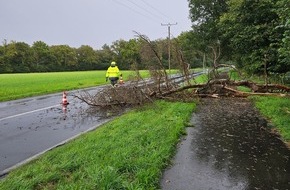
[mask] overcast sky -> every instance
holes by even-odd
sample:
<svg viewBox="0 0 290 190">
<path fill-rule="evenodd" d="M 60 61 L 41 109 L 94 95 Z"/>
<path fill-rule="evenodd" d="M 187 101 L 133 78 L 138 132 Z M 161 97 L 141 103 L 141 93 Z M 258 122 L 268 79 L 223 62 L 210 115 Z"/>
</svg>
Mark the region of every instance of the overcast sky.
<svg viewBox="0 0 290 190">
<path fill-rule="evenodd" d="M 105 44 L 111 45 L 115 41 L 122 39 L 128 40 L 136 37 L 134 31 L 146 35 L 152 40 L 163 38 L 164 40 L 168 35 L 167 26 L 161 26 L 161 24 L 173 24 L 178 23 L 171 26 L 171 32 L 172 36 L 177 37 L 181 32 L 191 30 L 191 23 L 189 16 L 188 0 L 0 0 L 0 34 L 1 46 L 5 38 L 9 43 L 11 40 L 31 44 L 36 41 L 42 41 L 50 45 L 67 45 L 78 48 L 82 45 L 88 45 L 96 49 L 100 49 Z"/>
</svg>

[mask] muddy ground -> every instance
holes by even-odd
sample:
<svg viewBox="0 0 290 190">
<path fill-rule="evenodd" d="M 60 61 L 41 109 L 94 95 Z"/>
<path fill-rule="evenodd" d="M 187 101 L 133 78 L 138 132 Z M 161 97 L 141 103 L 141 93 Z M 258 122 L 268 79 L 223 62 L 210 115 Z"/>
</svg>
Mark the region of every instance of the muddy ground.
<svg viewBox="0 0 290 190">
<path fill-rule="evenodd" d="M 220 98 L 215 99 L 202 99 L 196 113 L 192 117 L 192 124 L 196 127 L 191 127 L 187 128 L 188 135 L 184 137 L 179 146 L 178 151 L 170 167 L 164 173 L 161 183 L 162 190 L 221 190 L 226 189 L 259 190 L 276 189 L 285 190 L 290 189 L 290 151 L 277 134 L 271 132 L 270 125 L 259 113 L 248 100 L 244 99 Z"/>
</svg>

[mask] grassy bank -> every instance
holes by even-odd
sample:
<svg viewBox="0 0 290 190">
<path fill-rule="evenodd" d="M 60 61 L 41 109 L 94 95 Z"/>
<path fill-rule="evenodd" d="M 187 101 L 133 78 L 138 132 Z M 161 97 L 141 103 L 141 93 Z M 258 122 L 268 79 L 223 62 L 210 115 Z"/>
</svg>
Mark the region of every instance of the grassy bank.
<svg viewBox="0 0 290 190">
<path fill-rule="evenodd" d="M 27 97 L 46 94 L 68 90 L 77 89 L 96 86 L 110 83 L 105 81 L 105 71 L 80 71 L 76 72 L 65 72 L 43 73 L 37 73 L 15 74 L 0 74 L 0 101 L 12 100 Z M 130 75 L 134 74 L 133 71 L 122 71 L 125 81 Z M 142 71 L 141 74 L 146 75 L 146 71 Z"/>
<path fill-rule="evenodd" d="M 249 98 L 249 99 L 253 101 L 256 108 L 258 108 L 261 114 L 271 122 L 281 135 L 283 139 L 289 143 L 290 141 L 290 98 L 288 97 L 279 97 L 267 96 L 269 97 L 263 96 L 253 96 Z M 230 72 L 231 76 L 236 80 L 241 80 L 240 76 L 238 76 L 237 72 Z M 257 83 L 263 83 L 264 81 L 263 82 L 260 78 L 253 76 L 252 80 Z M 238 90 L 249 92 L 250 90 L 249 88 L 243 87 L 238 87 Z"/>
<path fill-rule="evenodd" d="M 185 131 L 185 126 L 189 119 L 195 107 L 195 103 L 170 103 L 163 101 L 159 101 L 155 105 L 151 105 L 141 109 L 130 112 L 106 124 L 94 131 L 83 135 L 70 143 L 52 150 L 31 163 L 20 168 L 10 173 L 4 180 L 0 181 L 0 189 L 6 190 L 19 189 L 124 189 L 145 189 L 143 190 L 156 189 L 159 187 L 159 180 L 163 170 L 168 163 L 175 150 L 175 147 L 180 137 Z"/>
<path fill-rule="evenodd" d="M 284 97 L 268 97 L 256 96 L 254 97 L 250 97 L 250 99 L 254 101 L 255 105 L 260 111 L 262 115 L 263 115 L 272 122 L 275 127 L 279 132 L 285 141 L 286 141 L 290 142 L 290 98 Z"/>
</svg>

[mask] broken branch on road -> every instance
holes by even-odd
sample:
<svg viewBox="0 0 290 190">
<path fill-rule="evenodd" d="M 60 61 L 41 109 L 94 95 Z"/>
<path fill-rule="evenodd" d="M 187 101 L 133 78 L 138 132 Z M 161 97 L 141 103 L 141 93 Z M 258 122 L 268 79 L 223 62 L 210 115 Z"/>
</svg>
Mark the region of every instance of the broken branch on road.
<svg viewBox="0 0 290 190">
<path fill-rule="evenodd" d="M 173 44 L 172 48 L 175 56 L 175 62 L 170 66 L 179 72 L 171 73 L 167 71 L 158 52 L 158 47 L 145 36 L 135 32 L 136 34 L 147 46 L 144 47 L 142 55 L 144 60 L 149 60 L 147 67 L 150 74 L 150 78 L 145 80 L 139 74 L 137 62 L 133 65 L 136 75 L 131 77 L 133 80 L 117 87 L 107 86 L 95 94 L 84 93 L 80 95 L 76 95 L 74 96 L 91 106 L 105 107 L 128 106 L 144 105 L 144 104 L 153 102 L 157 99 L 162 99 L 184 101 L 189 101 L 195 98 L 209 97 L 213 98 L 224 97 L 245 97 L 254 95 L 273 96 L 289 96 L 290 88 L 286 86 L 278 84 L 258 84 L 247 80 L 239 81 L 231 80 L 228 71 L 233 70 L 241 75 L 240 71 L 233 65 L 222 64 L 218 64 L 217 57 L 214 62 L 213 67 L 208 73 L 199 73 L 205 75 L 207 74 L 208 81 L 203 84 L 196 84 L 195 75 L 190 69 L 190 65 L 185 61 L 182 52 L 178 47 L 178 43 Z M 242 87 L 247 88 L 249 92 L 238 90 Z"/>
</svg>

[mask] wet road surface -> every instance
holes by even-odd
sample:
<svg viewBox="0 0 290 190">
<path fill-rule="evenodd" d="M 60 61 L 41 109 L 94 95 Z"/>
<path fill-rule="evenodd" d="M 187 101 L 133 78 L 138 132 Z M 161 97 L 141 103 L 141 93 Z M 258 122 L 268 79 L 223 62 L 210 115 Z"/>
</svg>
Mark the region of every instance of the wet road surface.
<svg viewBox="0 0 290 190">
<path fill-rule="evenodd" d="M 62 99 L 62 93 L 60 93 L 6 102 L 0 102 L 0 177 L 4 175 L 11 170 L 33 159 L 47 151 L 64 143 L 87 131 L 94 129 L 110 119 L 115 115 L 109 110 L 90 110 L 88 105 L 73 97 L 72 95 L 79 95 L 84 92 L 86 92 L 93 95 L 105 88 L 110 87 L 106 85 L 93 88 L 90 88 L 78 91 L 72 91 L 68 92 L 67 98 L 69 105 L 65 107 L 61 105 Z M 172 75 L 171 78 L 175 83 L 179 83 L 185 80 L 184 76 L 178 75 Z M 149 79 L 145 79 L 144 82 L 139 82 L 138 85 L 143 86 L 145 81 L 148 84 L 153 81 Z M 190 77 L 201 75 L 203 73 L 201 72 L 190 74 Z M 130 85 L 130 82 L 126 82 L 125 86 Z M 134 80 L 132 84 L 136 85 Z"/>
<path fill-rule="evenodd" d="M 192 123 L 196 127 L 187 128 L 188 135 L 183 140 L 173 161 L 173 165 L 164 173 L 161 183 L 162 189 L 167 190 L 222 190 L 226 189 L 249 190 L 267 190 L 269 189 L 290 190 L 290 151 L 277 135 L 270 132 L 266 122 L 251 105 L 251 103 L 244 99 L 203 99 L 192 119 Z"/>
<path fill-rule="evenodd" d="M 3 175 L 13 168 L 28 161 L 32 158 L 54 147 L 64 143 L 69 139 L 73 138 L 81 133 L 88 131 L 100 125 L 109 119 L 99 113 L 89 112 L 88 107 L 85 103 L 81 103 L 77 98 L 73 98 L 71 94 L 79 94 L 83 92 L 73 91 L 68 93 L 67 99 L 69 103 L 66 107 L 61 105 L 62 99 L 62 93 L 23 99 L 19 100 L 0 103 L 0 175 Z M 103 87 L 97 87 L 99 88 L 94 88 L 82 90 L 92 94 L 95 93 Z"/>
</svg>

